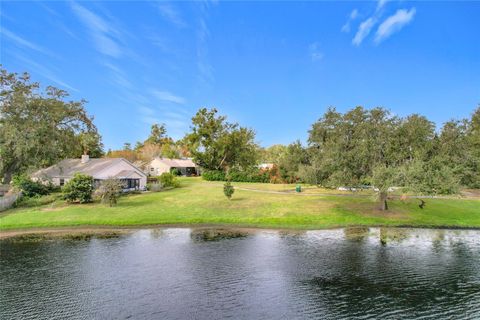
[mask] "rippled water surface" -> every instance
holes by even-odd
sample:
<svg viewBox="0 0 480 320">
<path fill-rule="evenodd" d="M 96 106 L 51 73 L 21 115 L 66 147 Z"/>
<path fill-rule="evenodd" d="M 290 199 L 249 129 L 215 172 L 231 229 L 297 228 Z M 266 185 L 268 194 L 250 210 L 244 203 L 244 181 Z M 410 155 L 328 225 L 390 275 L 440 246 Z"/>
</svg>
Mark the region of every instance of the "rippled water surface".
<svg viewBox="0 0 480 320">
<path fill-rule="evenodd" d="M 293 319 L 297 318 L 344 319 L 380 318 L 385 319 L 480 319 L 480 231 L 421 230 L 399 229 L 347 229 L 290 233 L 260 231 L 248 234 L 210 230 L 165 229 L 161 230 L 143 230 L 115 239 L 67 240 L 44 241 L 33 243 L 2 243 L 0 258 L 0 319 L 7 319 L 252 319 Z"/>
</svg>

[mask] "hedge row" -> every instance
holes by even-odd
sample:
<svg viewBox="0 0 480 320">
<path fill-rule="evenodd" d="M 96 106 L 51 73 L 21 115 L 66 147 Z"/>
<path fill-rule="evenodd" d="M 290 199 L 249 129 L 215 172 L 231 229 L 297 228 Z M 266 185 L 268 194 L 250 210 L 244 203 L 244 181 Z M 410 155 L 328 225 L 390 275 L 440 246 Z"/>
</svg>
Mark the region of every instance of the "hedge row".
<svg viewBox="0 0 480 320">
<path fill-rule="evenodd" d="M 270 175 L 268 171 L 256 170 L 245 171 L 235 170 L 230 170 L 227 176 L 225 172 L 218 170 L 212 170 L 208 171 L 203 171 L 202 174 L 203 179 L 209 181 L 225 181 L 229 180 L 233 182 L 248 182 L 269 183 L 271 179 Z"/>
</svg>

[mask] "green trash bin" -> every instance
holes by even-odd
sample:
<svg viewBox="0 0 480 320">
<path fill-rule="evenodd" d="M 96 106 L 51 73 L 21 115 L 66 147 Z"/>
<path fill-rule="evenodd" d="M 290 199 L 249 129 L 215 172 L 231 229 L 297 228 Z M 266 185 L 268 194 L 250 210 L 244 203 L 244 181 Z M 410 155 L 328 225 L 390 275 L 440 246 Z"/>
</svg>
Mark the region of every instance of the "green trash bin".
<svg viewBox="0 0 480 320">
<path fill-rule="evenodd" d="M 298 191 L 298 193 L 302 191 L 301 189 L 301 185 L 296 185 L 296 189 L 295 189 L 297 193 Z"/>
</svg>

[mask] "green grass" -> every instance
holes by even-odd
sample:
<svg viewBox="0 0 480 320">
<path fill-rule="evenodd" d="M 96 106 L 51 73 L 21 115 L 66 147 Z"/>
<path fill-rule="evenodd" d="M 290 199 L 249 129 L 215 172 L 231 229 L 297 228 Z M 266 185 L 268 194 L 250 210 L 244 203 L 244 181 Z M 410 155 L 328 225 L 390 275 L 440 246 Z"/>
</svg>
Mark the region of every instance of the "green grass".
<svg viewBox="0 0 480 320">
<path fill-rule="evenodd" d="M 9 210 L 0 214 L 0 230 L 49 227 L 92 226 L 132 226 L 166 224 L 174 225 L 213 224 L 251 227 L 313 229 L 345 226 L 366 225 L 444 227 L 480 227 L 480 200 L 448 199 L 428 199 L 426 206 L 423 210 L 418 207 L 419 200 L 390 201 L 390 211 L 386 212 L 377 211 L 374 197 L 352 197 L 329 195 L 310 195 L 263 193 L 246 190 L 236 190 L 231 201 L 223 195 L 222 182 L 205 182 L 198 178 L 181 179 L 181 187 L 163 192 L 133 195 L 122 197 L 116 207 L 110 208 L 99 203 L 67 205 L 60 201 L 38 207 L 20 208 Z M 260 184 L 246 184 L 234 183 L 238 187 L 276 191 L 287 191 L 295 186 Z"/>
</svg>

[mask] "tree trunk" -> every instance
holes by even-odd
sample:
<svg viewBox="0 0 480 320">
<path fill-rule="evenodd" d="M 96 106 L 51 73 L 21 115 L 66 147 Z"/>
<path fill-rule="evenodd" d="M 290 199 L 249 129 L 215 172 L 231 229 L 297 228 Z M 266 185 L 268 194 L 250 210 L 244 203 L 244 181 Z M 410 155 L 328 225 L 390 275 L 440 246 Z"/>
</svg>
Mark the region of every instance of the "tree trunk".
<svg viewBox="0 0 480 320">
<path fill-rule="evenodd" d="M 387 196 L 387 192 L 380 192 L 380 210 L 385 211 L 389 210 L 388 209 Z"/>
<path fill-rule="evenodd" d="M 11 182 L 12 174 L 12 173 L 8 171 L 6 172 L 5 173 L 3 178 L 3 182 L 1 183 L 5 184 L 9 184 Z"/>
</svg>

